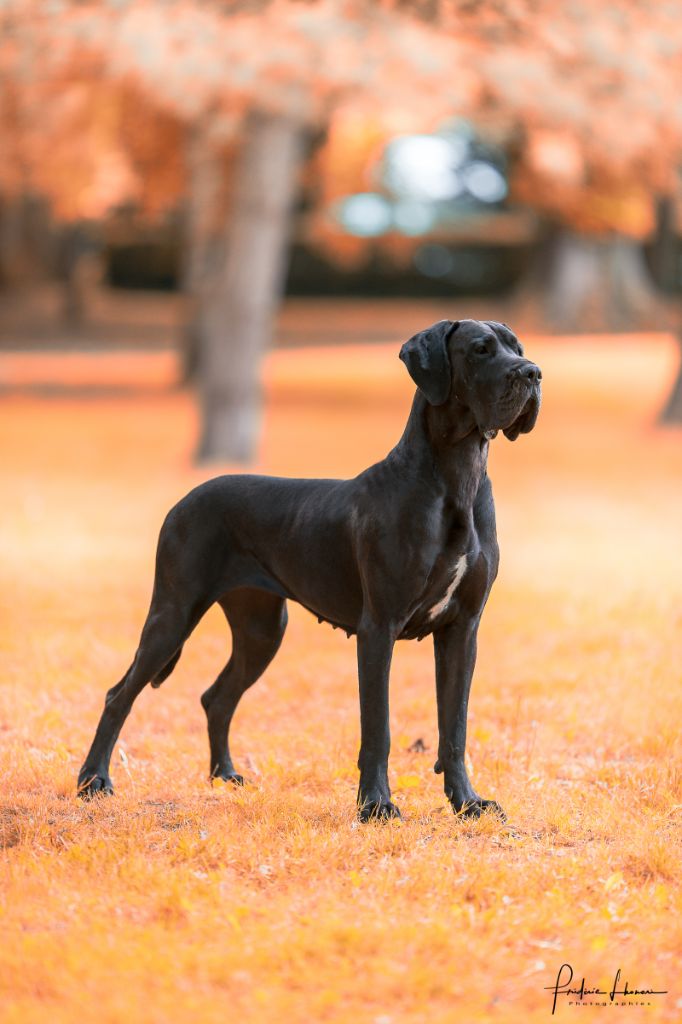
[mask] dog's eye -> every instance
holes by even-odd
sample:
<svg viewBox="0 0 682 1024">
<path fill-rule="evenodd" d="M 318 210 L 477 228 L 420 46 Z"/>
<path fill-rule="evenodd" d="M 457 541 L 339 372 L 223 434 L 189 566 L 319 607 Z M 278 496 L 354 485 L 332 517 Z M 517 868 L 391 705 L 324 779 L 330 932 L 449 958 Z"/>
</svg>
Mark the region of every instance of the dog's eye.
<svg viewBox="0 0 682 1024">
<path fill-rule="evenodd" d="M 486 344 L 481 342 L 474 345 L 473 350 L 475 354 L 483 356 L 488 354 L 488 348 Z"/>
</svg>

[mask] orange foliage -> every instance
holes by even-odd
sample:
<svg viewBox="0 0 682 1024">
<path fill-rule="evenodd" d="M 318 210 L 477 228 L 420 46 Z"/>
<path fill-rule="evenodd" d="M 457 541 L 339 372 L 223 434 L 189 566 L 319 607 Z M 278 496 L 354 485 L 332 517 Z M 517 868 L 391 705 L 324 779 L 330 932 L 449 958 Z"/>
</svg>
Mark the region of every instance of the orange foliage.
<svg viewBox="0 0 682 1024">
<path fill-rule="evenodd" d="M 64 77 L 55 82 L 40 78 L 18 89 L 13 81 L 0 100 L 0 130 L 4 130 L 9 143 L 8 158 L 0 168 L 0 188 L 7 193 L 28 192 L 49 197 L 56 217 L 66 221 L 100 218 L 114 207 L 134 201 L 152 217 L 177 201 L 185 186 L 182 147 L 182 124 L 167 112 L 150 106 L 140 92 L 128 84 L 117 84 L 96 75 L 87 80 Z"/>
<path fill-rule="evenodd" d="M 679 2 L 644 7 L 632 0 L 606 5 L 523 0 L 514 5 L 392 3 L 363 0 L 274 1 L 253 4 L 136 0 L 123 4 L 102 0 L 70 5 L 7 0 L 0 11 L 5 32 L 0 51 L 0 76 L 8 86 L 0 119 L 15 151 L 15 167 L 1 170 L 5 185 L 17 171 L 59 198 L 66 214 L 103 206 L 135 190 L 127 178 L 134 170 L 144 182 L 148 176 L 165 203 L 169 181 L 160 181 L 178 140 L 155 110 L 166 109 L 171 120 L 222 119 L 224 133 L 233 132 L 244 110 L 254 105 L 313 123 L 325 123 L 336 108 L 346 107 L 382 126 L 383 135 L 396 130 L 396 120 L 428 131 L 445 116 L 482 114 L 506 121 L 508 132 L 522 129 L 520 178 L 528 177 L 527 192 L 551 211 L 575 220 L 586 191 L 596 193 L 586 222 L 641 235 L 649 221 L 638 207 L 637 186 L 670 190 L 682 147 L 682 114 L 674 98 L 682 91 L 682 38 Z M 103 76 L 111 90 L 134 82 L 137 106 L 126 105 L 127 117 L 143 111 L 147 131 L 133 133 L 147 155 L 135 168 L 126 131 L 116 137 L 106 128 L 108 116 L 99 81 Z M 75 118 L 64 82 L 86 83 L 94 94 Z M 568 158 L 571 173 L 547 160 L 547 135 L 578 156 Z M 610 206 L 599 197 L 615 187 L 624 199 Z M 94 126 L 85 130 L 82 117 L 87 110 Z M 55 150 L 56 164 L 51 175 L 48 153 Z M 86 188 L 79 180 L 88 173 L 93 182 Z"/>
<path fill-rule="evenodd" d="M 339 98 L 362 93 L 366 107 L 409 109 L 431 125 L 455 102 L 466 102 L 476 76 L 460 74 L 444 92 L 442 86 L 449 63 L 459 53 L 458 41 L 442 38 L 407 14 L 380 3 L 371 12 L 362 4 L 325 0 L 310 5 L 283 0 L 253 6 L 179 2 L 164 4 L 143 0 L 122 5 L 102 0 L 66 6 L 9 0 L 0 11 L 6 38 L 0 52 L 0 78 L 9 84 L 11 96 L 0 109 L 0 119 L 17 149 L 12 167 L 0 175 L 5 188 L 34 187 L 46 190 L 64 216 L 89 215 L 96 207 L 100 213 L 125 198 L 137 199 L 146 186 L 125 179 L 134 170 L 156 190 L 161 170 L 161 203 L 164 199 L 164 164 L 177 162 L 178 141 L 173 128 L 174 119 L 195 122 L 206 117 L 220 126 L 213 133 L 218 146 L 238 127 L 241 115 L 253 105 L 310 123 L 324 121 Z M 71 100 L 79 91 L 92 94 L 74 110 Z M 95 182 L 86 196 L 80 181 L 84 174 Z M 129 125 L 136 117 L 146 123 L 142 132 Z M 112 103 L 119 115 L 113 132 L 110 115 Z M 87 112 L 93 123 L 85 130 L 81 120 Z M 134 88 L 135 100 L 127 103 L 125 90 Z M 176 193 L 183 181 L 173 178 Z M 56 149 L 54 168 L 48 155 Z M 128 162 L 123 161 L 120 148 L 124 146 Z M 90 153 L 91 136 L 96 152 Z"/>
<path fill-rule="evenodd" d="M 398 644 L 393 674 L 391 778 L 405 821 L 359 828 L 353 822 L 358 726 L 354 646 L 295 607 L 281 653 L 240 707 L 234 729 L 235 755 L 252 783 L 242 791 L 208 788 L 205 728 L 198 697 L 225 661 L 229 644 L 222 615 L 209 613 L 164 688 L 141 694 L 113 759 L 117 797 L 83 806 L 73 798 L 76 773 L 109 687 L 127 665 L 147 608 L 157 530 L 167 507 L 203 476 L 188 465 L 195 413 L 190 398 L 165 386 L 173 369 L 166 355 L 74 356 L 64 384 L 126 381 L 144 390 L 127 398 L 6 396 L 0 414 L 4 524 L 0 539 L 4 579 L 0 636 L 3 658 L 0 826 L 5 850 L 0 866 L 0 1002 L 3 1023 L 98 1021 L 102 1024 L 259 1022 L 544 1022 L 551 1018 L 551 986 L 563 961 L 596 985 L 611 985 L 618 966 L 632 986 L 670 990 L 629 1020 L 678 1021 L 677 965 L 681 954 L 680 814 L 682 790 L 680 659 L 682 455 L 678 436 L 651 427 L 675 359 L 673 339 L 653 335 L 622 339 L 523 340 L 544 371 L 545 400 L 536 431 L 515 443 L 494 442 L 491 458 L 502 550 L 502 570 L 484 619 L 471 711 L 469 753 L 477 786 L 507 807 L 513 827 L 455 821 L 432 771 L 436 738 L 432 656 L 428 643 Z M 396 354 L 398 338 L 389 345 L 274 352 L 267 363 L 268 413 L 259 469 L 275 473 L 350 475 L 384 454 L 400 433 L 413 391 Z M 58 371 L 40 356 L 0 357 L 5 382 L 47 382 Z M 407 329 L 424 319 L 417 307 L 405 315 Z M 419 736 L 427 752 L 409 748 Z"/>
</svg>

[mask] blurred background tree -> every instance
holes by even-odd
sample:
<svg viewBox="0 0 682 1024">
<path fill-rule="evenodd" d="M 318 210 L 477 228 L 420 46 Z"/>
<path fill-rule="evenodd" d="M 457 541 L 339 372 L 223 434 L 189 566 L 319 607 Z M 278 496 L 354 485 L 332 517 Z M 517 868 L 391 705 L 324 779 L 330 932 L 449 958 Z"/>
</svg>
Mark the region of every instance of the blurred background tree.
<svg viewBox="0 0 682 1024">
<path fill-rule="evenodd" d="M 203 407 L 199 458 L 249 460 L 259 435 L 261 356 L 268 346 L 290 256 L 289 287 L 352 293 L 413 292 L 445 296 L 516 288 L 522 320 L 555 330 L 620 330 L 664 325 L 668 312 L 652 282 L 671 293 L 680 291 L 680 257 L 676 226 L 682 134 L 682 39 L 679 1 L 645 9 L 631 0 L 604 7 L 578 2 L 560 9 L 546 0 L 488 4 L 351 0 L 219 2 L 138 0 L 40 4 L 29 0 L 3 0 L 0 119 L 7 155 L 0 172 L 0 272 L 7 283 L 58 271 L 64 283 L 64 311 L 73 321 L 84 315 L 85 296 L 103 238 L 110 246 L 109 276 L 130 283 L 135 240 L 163 236 L 179 257 L 167 272 L 186 290 L 188 315 L 183 347 L 185 377 L 195 378 Z M 665 414 L 682 420 L 679 381 Z"/>
</svg>

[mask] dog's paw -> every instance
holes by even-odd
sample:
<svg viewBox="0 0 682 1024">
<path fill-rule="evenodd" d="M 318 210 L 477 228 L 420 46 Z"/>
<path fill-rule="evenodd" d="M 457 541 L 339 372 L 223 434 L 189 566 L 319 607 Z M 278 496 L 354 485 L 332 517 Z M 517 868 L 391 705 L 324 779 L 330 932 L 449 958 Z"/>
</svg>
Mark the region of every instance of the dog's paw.
<svg viewBox="0 0 682 1024">
<path fill-rule="evenodd" d="M 235 772 L 226 772 L 211 776 L 210 781 L 211 785 L 215 787 L 230 785 L 242 787 L 246 784 L 243 776 Z"/>
<path fill-rule="evenodd" d="M 112 782 L 108 775 L 101 775 L 90 771 L 82 770 L 79 776 L 77 790 L 77 797 L 83 800 L 89 800 L 98 795 L 107 796 L 113 795 L 114 791 Z"/>
<path fill-rule="evenodd" d="M 496 801 L 479 798 L 471 801 L 465 802 L 458 807 L 453 803 L 453 809 L 456 816 L 461 818 L 472 819 L 478 819 L 484 814 L 491 814 L 498 818 L 501 822 L 506 822 L 507 818 L 506 814 L 502 808 Z"/>
<path fill-rule="evenodd" d="M 390 801 L 377 801 L 373 802 L 366 802 L 359 806 L 358 811 L 359 820 L 364 823 L 374 820 L 378 820 L 401 819 L 402 816 L 397 806 Z"/>
</svg>

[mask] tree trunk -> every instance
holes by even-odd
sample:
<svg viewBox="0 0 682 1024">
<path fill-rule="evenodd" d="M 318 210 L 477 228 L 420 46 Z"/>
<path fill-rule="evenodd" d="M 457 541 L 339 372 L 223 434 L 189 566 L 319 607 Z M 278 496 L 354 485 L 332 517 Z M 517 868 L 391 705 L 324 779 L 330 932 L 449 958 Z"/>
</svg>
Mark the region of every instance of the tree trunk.
<svg viewBox="0 0 682 1024">
<path fill-rule="evenodd" d="M 652 250 L 652 260 L 657 281 L 666 294 L 675 295 L 678 285 L 678 244 L 677 225 L 675 221 L 675 204 L 670 196 L 663 195 L 658 197 L 656 206 L 657 218 L 657 229 Z M 682 329 L 678 329 L 677 337 L 679 352 L 678 368 L 670 394 L 660 414 L 660 422 L 668 424 L 682 424 Z"/>
<path fill-rule="evenodd" d="M 48 278 L 53 269 L 55 241 L 54 231 L 50 218 L 49 208 L 46 200 L 34 194 L 26 193 L 14 197 L 0 196 L 0 286 L 22 287 Z"/>
<path fill-rule="evenodd" d="M 184 239 L 182 275 L 182 289 L 187 301 L 186 316 L 180 343 L 180 380 L 184 385 L 195 380 L 199 361 L 200 335 L 200 315 L 209 281 L 218 272 L 220 240 L 216 231 L 216 219 L 220 213 L 219 200 L 224 169 L 222 160 L 210 138 L 210 117 L 206 116 L 188 129 L 185 148 L 188 186 L 184 215 Z"/>
<path fill-rule="evenodd" d="M 0 201 L 0 284 L 5 285 L 17 285 L 25 282 L 29 269 L 29 262 L 26 251 L 24 232 L 24 217 L 23 204 L 21 199 L 2 197 Z"/>
<path fill-rule="evenodd" d="M 640 244 L 635 240 L 621 236 L 598 238 L 578 235 L 565 229 L 551 234 L 547 245 L 541 247 L 540 255 L 543 265 L 530 274 L 535 283 L 535 292 L 540 322 L 552 330 L 569 333 L 604 331 L 613 332 L 631 330 L 651 325 L 652 319 L 660 317 L 662 307 L 647 269 Z"/>
<path fill-rule="evenodd" d="M 678 332 L 677 338 L 679 345 L 679 361 L 677 374 L 669 397 L 660 415 L 660 422 L 667 424 L 682 424 L 682 332 Z"/>
<path fill-rule="evenodd" d="M 203 420 L 198 456 L 201 461 L 216 460 L 250 461 L 254 455 L 259 434 L 262 402 L 260 381 L 261 357 L 270 343 L 273 317 L 282 289 L 291 212 L 303 150 L 304 132 L 302 125 L 286 117 L 255 112 L 248 116 L 235 173 L 230 215 L 225 234 L 224 260 L 220 269 L 211 280 L 200 311 L 198 377 Z"/>
<path fill-rule="evenodd" d="M 656 202 L 656 229 L 651 252 L 653 273 L 658 286 L 667 294 L 675 293 L 678 283 L 678 254 L 677 233 L 675 219 L 675 203 L 672 197 L 667 195 L 658 195 Z"/>
<path fill-rule="evenodd" d="M 58 259 L 57 275 L 62 287 L 62 314 L 65 324 L 72 328 L 79 328 L 85 324 L 94 292 L 98 286 L 102 275 L 101 265 L 96 253 L 95 243 L 86 227 L 78 222 L 64 226 L 61 233 L 61 242 Z"/>
</svg>

